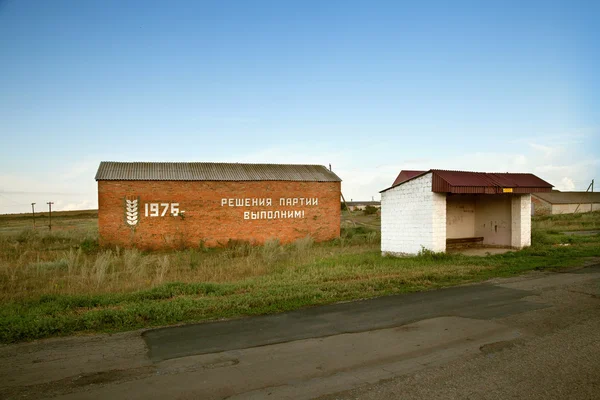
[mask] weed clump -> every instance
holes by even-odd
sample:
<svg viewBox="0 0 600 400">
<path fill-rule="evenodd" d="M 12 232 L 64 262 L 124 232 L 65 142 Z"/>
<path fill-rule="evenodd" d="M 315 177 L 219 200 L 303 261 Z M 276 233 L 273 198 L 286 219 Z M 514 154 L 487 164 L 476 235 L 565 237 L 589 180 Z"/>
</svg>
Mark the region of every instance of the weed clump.
<svg viewBox="0 0 600 400">
<path fill-rule="evenodd" d="M 421 249 L 418 253 L 416 257 L 420 260 L 435 261 L 447 261 L 455 259 L 461 256 L 459 255 L 453 254 L 445 252 L 436 252 L 425 248 L 421 245 Z"/>
<path fill-rule="evenodd" d="M 89 254 L 97 252 L 99 249 L 99 243 L 97 238 L 85 238 L 80 244 L 80 248 L 84 253 Z"/>
<path fill-rule="evenodd" d="M 308 251 L 312 248 L 314 244 L 314 239 L 310 236 L 306 236 L 306 237 L 299 239 L 295 240 L 293 244 L 297 253 L 304 253 Z"/>
</svg>

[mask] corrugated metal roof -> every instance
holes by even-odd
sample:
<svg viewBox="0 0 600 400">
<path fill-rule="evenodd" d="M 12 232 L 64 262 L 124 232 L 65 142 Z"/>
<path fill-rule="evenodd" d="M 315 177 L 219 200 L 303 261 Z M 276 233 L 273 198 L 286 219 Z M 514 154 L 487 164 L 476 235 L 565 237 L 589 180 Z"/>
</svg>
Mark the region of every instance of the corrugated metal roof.
<svg viewBox="0 0 600 400">
<path fill-rule="evenodd" d="M 508 188 L 523 187 L 539 187 L 541 188 L 552 187 L 552 185 L 536 176 L 530 173 L 495 173 L 445 170 L 435 170 L 434 168 L 433 172 L 444 180 L 451 186 L 480 187 L 504 187 Z"/>
<path fill-rule="evenodd" d="M 461 193 L 502 193 L 504 189 L 509 189 L 514 193 L 531 193 L 536 192 L 551 191 L 552 185 L 536 176 L 529 173 L 495 173 L 463 171 L 431 170 L 434 175 L 432 187 L 432 191 L 436 192 Z"/>
<path fill-rule="evenodd" d="M 397 178 L 395 180 L 392 186 L 395 186 L 405 181 L 413 178 L 422 174 L 426 173 L 428 171 L 407 170 L 402 170 L 399 174 Z"/>
<path fill-rule="evenodd" d="M 95 180 L 150 180 L 173 181 L 301 181 L 334 182 L 342 181 L 337 175 L 323 166 L 319 165 L 260 164 L 224 163 L 190 162 L 108 162 L 102 161 L 99 166 Z"/>
<path fill-rule="evenodd" d="M 535 196 L 551 204 L 565 204 L 596 203 L 600 203 L 600 192 L 556 192 L 552 192 L 542 193 L 536 193 Z"/>
<path fill-rule="evenodd" d="M 530 173 L 496 173 L 431 169 L 431 170 L 418 173 L 420 171 L 410 171 L 418 174 L 416 174 L 412 177 L 402 181 L 382 191 L 383 192 L 412 180 L 427 173 L 432 173 L 432 191 L 443 193 L 485 193 L 489 194 L 498 193 L 502 193 L 504 189 L 511 189 L 513 193 L 521 193 L 550 192 L 553 186 L 549 183 Z"/>
</svg>

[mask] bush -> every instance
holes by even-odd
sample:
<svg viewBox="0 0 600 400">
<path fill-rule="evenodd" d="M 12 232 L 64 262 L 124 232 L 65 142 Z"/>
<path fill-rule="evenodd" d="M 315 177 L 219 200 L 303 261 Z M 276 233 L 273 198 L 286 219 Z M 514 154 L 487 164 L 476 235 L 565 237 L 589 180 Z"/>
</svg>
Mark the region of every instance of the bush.
<svg viewBox="0 0 600 400">
<path fill-rule="evenodd" d="M 22 231 L 17 235 L 16 240 L 18 243 L 22 244 L 33 241 L 34 240 L 38 238 L 38 232 L 32 229 L 26 229 Z"/>
<path fill-rule="evenodd" d="M 366 235 L 371 232 L 371 230 L 363 226 L 357 226 L 355 227 L 345 227 L 341 229 L 341 237 L 350 239 L 356 236 L 361 236 Z"/>
<path fill-rule="evenodd" d="M 378 208 L 375 207 L 370 205 L 367 205 L 363 211 L 364 215 L 373 215 L 377 213 L 378 212 Z"/>
<path fill-rule="evenodd" d="M 531 234 L 531 242 L 533 246 L 540 245 L 547 245 L 554 244 L 555 242 L 548 232 L 545 232 L 537 230 L 533 230 Z"/>
<path fill-rule="evenodd" d="M 97 239 L 86 238 L 80 243 L 80 248 L 84 253 L 88 254 L 97 252 L 99 249 L 99 243 Z"/>
</svg>

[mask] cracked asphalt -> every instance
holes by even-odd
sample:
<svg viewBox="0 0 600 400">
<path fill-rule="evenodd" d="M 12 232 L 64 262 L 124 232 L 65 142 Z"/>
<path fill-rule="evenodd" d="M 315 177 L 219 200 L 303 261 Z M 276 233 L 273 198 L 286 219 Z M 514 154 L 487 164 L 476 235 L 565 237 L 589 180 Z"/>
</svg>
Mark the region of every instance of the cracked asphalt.
<svg viewBox="0 0 600 400">
<path fill-rule="evenodd" d="M 518 329 L 523 335 L 518 339 L 490 344 L 482 347 L 480 353 L 454 360 L 444 365 L 409 374 L 335 394 L 320 397 L 321 400 L 374 399 L 556 399 L 600 399 L 600 281 L 597 277 L 589 280 L 572 281 L 569 276 L 559 274 L 552 278 L 518 281 L 503 286 L 534 289 L 534 295 L 528 300 L 552 305 L 547 308 L 510 316 L 495 321 Z"/>
<path fill-rule="evenodd" d="M 532 273 L 524 276 L 441 290 L 318 307 L 277 315 L 117 334 L 51 339 L 0 347 L 0 398 L 121 399 L 175 398 L 184 399 L 406 399 L 600 399 L 600 265 L 562 273 Z"/>
</svg>

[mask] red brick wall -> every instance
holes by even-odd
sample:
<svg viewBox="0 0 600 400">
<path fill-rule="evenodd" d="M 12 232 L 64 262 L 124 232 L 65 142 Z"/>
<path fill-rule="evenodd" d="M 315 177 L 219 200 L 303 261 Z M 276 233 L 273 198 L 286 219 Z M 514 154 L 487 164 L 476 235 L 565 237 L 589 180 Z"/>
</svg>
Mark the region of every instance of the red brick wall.
<svg viewBox="0 0 600 400">
<path fill-rule="evenodd" d="M 534 195 L 533 194 L 531 199 L 534 209 L 534 215 L 548 215 L 552 213 L 552 205 L 538 198 Z"/>
<path fill-rule="evenodd" d="M 246 181 L 242 182 L 210 181 L 98 181 L 99 224 L 100 244 L 105 245 L 135 246 L 141 248 L 156 249 L 188 246 L 197 247 L 202 242 L 207 246 L 225 245 L 230 239 L 262 243 L 274 237 L 285 243 L 310 235 L 318 242 L 340 237 L 340 182 Z M 146 216 L 146 203 L 151 214 L 150 203 L 178 203 L 179 210 L 185 211 L 183 216 L 170 216 L 170 207 L 164 216 Z M 222 199 L 247 199 L 271 199 L 272 205 L 252 205 L 236 206 L 222 205 Z M 131 226 L 126 222 L 125 198 L 138 199 L 137 224 Z M 280 205 L 280 198 L 296 198 L 296 205 Z M 303 199 L 316 199 L 318 204 L 302 205 Z M 294 211 L 295 218 L 287 218 L 289 211 Z M 252 219 L 254 212 L 254 216 L 268 217 L 263 219 Z M 159 215 L 163 213 L 163 206 L 159 206 Z M 282 211 L 286 211 L 286 218 L 281 218 Z"/>
</svg>

